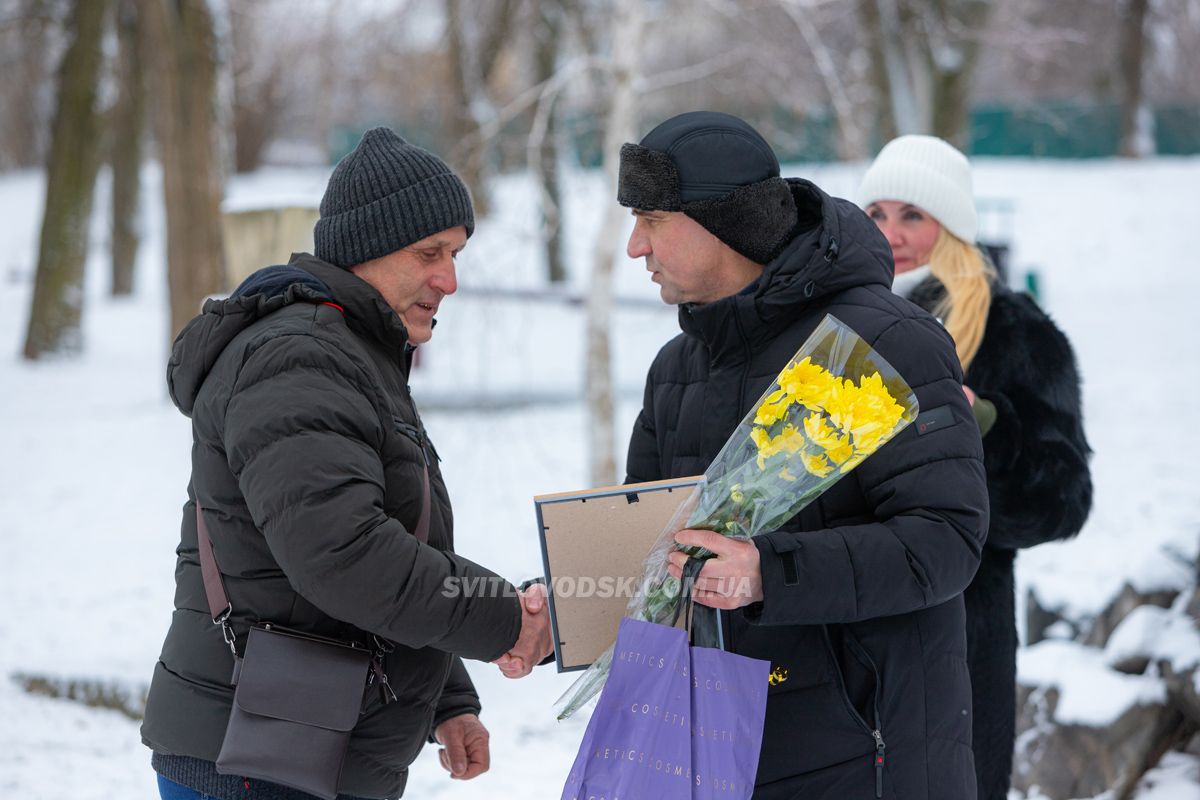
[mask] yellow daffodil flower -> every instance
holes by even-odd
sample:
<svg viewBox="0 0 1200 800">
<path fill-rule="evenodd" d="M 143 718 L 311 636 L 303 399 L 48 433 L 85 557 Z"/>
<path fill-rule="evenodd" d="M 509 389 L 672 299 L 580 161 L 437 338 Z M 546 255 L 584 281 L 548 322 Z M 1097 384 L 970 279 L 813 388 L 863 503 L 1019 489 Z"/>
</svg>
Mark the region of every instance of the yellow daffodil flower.
<svg viewBox="0 0 1200 800">
<path fill-rule="evenodd" d="M 806 416 L 803 422 L 804 431 L 808 438 L 815 444 L 823 448 L 828 449 L 840 445 L 844 439 L 827 424 L 824 416 L 816 411 Z"/>
<path fill-rule="evenodd" d="M 855 454 L 855 449 L 850 443 L 849 437 L 842 437 L 842 441 L 832 447 L 826 448 L 825 455 L 835 464 L 839 466 L 843 464 Z"/>
<path fill-rule="evenodd" d="M 818 477 L 824 478 L 832 471 L 833 467 L 823 455 L 818 454 L 812 455 L 808 453 L 800 452 L 799 457 L 804 467 L 809 473 Z"/>
<path fill-rule="evenodd" d="M 821 408 L 826 403 L 826 398 L 834 383 L 839 380 L 818 364 L 813 364 L 807 356 L 800 362 L 791 364 L 780 373 L 778 383 L 791 399 L 813 409 Z"/>
<path fill-rule="evenodd" d="M 786 416 L 789 408 L 793 404 L 786 400 L 782 402 L 765 402 L 760 406 L 753 424 L 765 427 L 769 427 Z"/>
</svg>

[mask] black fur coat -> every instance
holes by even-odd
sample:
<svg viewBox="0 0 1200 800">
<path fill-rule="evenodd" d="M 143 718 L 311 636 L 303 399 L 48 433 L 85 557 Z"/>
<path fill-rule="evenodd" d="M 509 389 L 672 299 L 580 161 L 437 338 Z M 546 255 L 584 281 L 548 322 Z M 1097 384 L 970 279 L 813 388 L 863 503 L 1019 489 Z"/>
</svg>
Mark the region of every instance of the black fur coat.
<svg viewBox="0 0 1200 800">
<path fill-rule="evenodd" d="M 1028 295 L 995 285 L 983 341 L 963 383 L 996 406 L 997 420 L 983 439 L 991 515 L 988 537 L 978 572 L 965 593 L 969 664 L 974 702 L 973 746 L 979 788 L 977 800 L 1005 800 L 1010 781 L 1015 728 L 1015 654 L 1018 640 L 1015 624 L 1013 564 L 1017 549 L 1073 536 L 1081 529 L 1091 508 L 1092 486 L 1088 465 L 1090 451 L 1083 429 L 1079 376 L 1074 355 L 1066 337 Z M 937 280 L 930 277 L 916 287 L 908 299 L 931 311 L 945 291 Z"/>
</svg>

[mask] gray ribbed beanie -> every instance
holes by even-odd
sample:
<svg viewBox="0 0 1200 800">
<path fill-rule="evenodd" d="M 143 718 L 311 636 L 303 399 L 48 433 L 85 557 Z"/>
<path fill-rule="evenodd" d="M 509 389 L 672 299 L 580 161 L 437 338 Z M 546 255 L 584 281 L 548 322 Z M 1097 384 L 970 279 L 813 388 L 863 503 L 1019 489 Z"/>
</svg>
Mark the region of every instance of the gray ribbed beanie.
<svg viewBox="0 0 1200 800">
<path fill-rule="evenodd" d="M 465 226 L 468 237 L 474 232 L 474 218 L 470 195 L 463 181 L 437 156 L 409 143 L 388 128 L 378 127 L 366 132 L 357 147 L 336 165 L 320 205 L 320 217 L 314 229 L 314 255 L 327 262 L 346 269 L 393 252 L 436 233 L 460 225 Z"/>
</svg>

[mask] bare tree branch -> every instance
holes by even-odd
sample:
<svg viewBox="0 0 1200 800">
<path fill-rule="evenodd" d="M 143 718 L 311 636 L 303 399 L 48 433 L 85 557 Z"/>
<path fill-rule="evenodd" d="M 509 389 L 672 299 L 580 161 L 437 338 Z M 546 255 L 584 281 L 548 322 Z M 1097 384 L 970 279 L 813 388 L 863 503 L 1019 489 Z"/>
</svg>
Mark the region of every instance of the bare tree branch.
<svg viewBox="0 0 1200 800">
<path fill-rule="evenodd" d="M 603 69 L 607 68 L 609 63 L 607 59 L 594 56 L 581 56 L 571 60 L 561 68 L 550 78 L 526 89 L 506 105 L 498 109 L 494 117 L 481 125 L 477 131 L 469 135 L 466 143 L 471 146 L 488 141 L 497 136 L 507 123 L 538 103 L 542 99 L 544 92 L 548 98 L 560 91 L 574 78 L 590 70 Z"/>
<path fill-rule="evenodd" d="M 634 90 L 639 94 L 646 94 L 656 91 L 702 80 L 747 60 L 749 54 L 744 46 L 724 52 L 704 61 L 667 71 L 658 73 L 652 77 L 641 76 L 635 83 Z"/>
<path fill-rule="evenodd" d="M 842 155 L 853 160 L 866 157 L 866 137 L 855 119 L 854 109 L 830 52 L 813 22 L 815 4 L 809 0 L 780 0 L 782 8 L 800 32 L 813 56 L 833 106 L 839 129 L 842 134 Z"/>
</svg>

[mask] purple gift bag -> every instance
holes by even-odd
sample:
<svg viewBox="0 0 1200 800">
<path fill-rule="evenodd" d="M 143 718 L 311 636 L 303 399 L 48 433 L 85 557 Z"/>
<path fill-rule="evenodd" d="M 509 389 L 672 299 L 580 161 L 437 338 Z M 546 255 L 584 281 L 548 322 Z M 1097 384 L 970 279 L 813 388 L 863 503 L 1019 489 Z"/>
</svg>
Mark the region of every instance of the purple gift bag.
<svg viewBox="0 0 1200 800">
<path fill-rule="evenodd" d="M 749 799 L 753 791 L 761 743 L 769 668 L 769 663 L 713 649 L 690 647 L 685 630 L 626 618 L 620 622 L 610 673 L 585 733 L 562 794 L 562 800 L 650 800 Z"/>
</svg>

